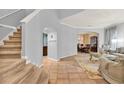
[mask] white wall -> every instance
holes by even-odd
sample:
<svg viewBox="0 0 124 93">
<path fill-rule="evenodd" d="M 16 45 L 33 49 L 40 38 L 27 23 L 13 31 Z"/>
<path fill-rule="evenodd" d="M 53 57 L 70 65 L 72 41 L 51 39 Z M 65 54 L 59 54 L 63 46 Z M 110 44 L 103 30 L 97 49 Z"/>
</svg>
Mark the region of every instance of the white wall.
<svg viewBox="0 0 124 93">
<path fill-rule="evenodd" d="M 10 9 L 9 9 L 5 10 L 7 9 L 3 10 L 4 9 L 0 10 L 0 16 L 5 15 L 1 18 L 0 19 L 0 24 L 2 24 L 18 27 L 16 26 L 20 25 L 20 21 L 28 15 L 34 11 L 34 9 L 19 9 L 21 10 L 17 9 L 13 9 L 12 10 Z M 8 16 L 8 14 L 9 14 L 9 15 Z"/>
<path fill-rule="evenodd" d="M 0 9 L 0 18 L 1 18 L 17 10 L 18 9 Z"/>
<path fill-rule="evenodd" d="M 65 26 L 62 24 L 60 24 L 60 21 L 56 13 L 57 12 L 53 10 L 49 10 L 50 9 L 46 10 L 42 10 L 41 13 L 41 20 L 40 18 L 41 22 L 41 25 L 44 29 L 45 27 L 54 29 L 57 33 L 57 43 L 58 41 L 57 46 L 57 59 L 68 56 L 76 54 L 77 46 L 76 48 L 77 44 L 76 46 L 77 42 L 76 44 L 76 36 L 73 28 L 66 26 Z"/>
<path fill-rule="evenodd" d="M 6 28 L 4 27 L 0 27 L 0 41 L 10 33 L 14 30 L 12 29 Z"/>
<path fill-rule="evenodd" d="M 58 60 L 57 51 L 57 32 L 52 32 L 48 33 L 48 58 L 55 59 L 53 60 Z"/>
<path fill-rule="evenodd" d="M 100 49 L 104 43 L 104 29 L 90 29 L 86 28 L 88 29 L 85 29 L 81 28 L 83 29 L 74 28 L 64 25 L 63 26 L 61 25 L 62 28 L 61 29 L 62 31 L 58 33 L 61 34 L 57 37 L 59 37 L 58 41 L 59 39 L 58 43 L 60 44 L 58 44 L 59 48 L 59 50 L 58 50 L 60 55 L 59 56 L 60 58 L 63 57 L 69 56 L 77 54 L 77 46 L 78 38 L 78 34 L 85 32 L 95 32 L 99 34 L 98 40 L 99 38 L 98 43 Z"/>
<path fill-rule="evenodd" d="M 104 43 L 104 29 L 84 29 L 72 28 L 72 27 L 61 24 L 60 25 L 60 20 L 57 15 L 55 11 L 53 10 L 43 10 L 41 13 L 41 24 L 43 25 L 41 25 L 43 28 L 48 27 L 50 27 L 56 30 L 57 34 L 57 41 L 58 39 L 57 47 L 58 45 L 57 50 L 58 58 L 60 58 L 68 56 L 75 55 L 77 52 L 77 34 L 83 32 L 95 32 L 99 33 L 99 47 L 101 47 Z M 49 16 L 50 14 L 50 18 Z"/>
<path fill-rule="evenodd" d="M 41 10 L 40 13 L 37 14 L 37 16 L 33 16 L 29 22 L 28 24 L 24 25 L 24 28 L 22 28 L 26 31 L 24 36 L 25 36 L 23 41 L 25 42 L 24 49 L 22 49 L 26 52 L 22 54 L 26 55 L 34 64 L 39 64 L 42 59 L 42 49 L 41 49 L 43 45 L 42 44 L 42 34 L 44 30 L 44 28 L 49 28 L 54 29 L 54 33 L 55 31 L 57 35 L 57 46 L 56 48 L 56 44 L 52 42 L 53 43 L 49 43 L 50 45 L 50 47 L 48 51 L 51 51 L 48 55 L 50 58 L 57 59 L 73 55 L 77 54 L 77 34 L 83 32 L 89 31 L 90 32 L 98 32 L 100 37 L 99 40 L 100 40 L 99 45 L 100 47 L 103 44 L 104 40 L 104 36 L 103 29 L 77 29 L 67 26 L 60 24 L 60 21 L 58 17 L 57 16 L 56 12 L 53 10 L 49 10 L 49 9 L 47 10 Z"/>
<path fill-rule="evenodd" d="M 20 23 L 20 20 L 24 18 L 25 16 L 25 10 L 23 9 L 21 10 L 19 10 L 16 12 L 1 19 L 0 20 L 0 24 L 3 24 L 17 27 Z"/>
<path fill-rule="evenodd" d="M 27 57 L 31 63 L 35 64 L 36 65 L 40 64 L 42 60 L 42 47 L 41 49 L 42 43 L 42 37 L 41 39 L 42 33 L 42 28 L 39 26 L 41 25 L 40 22 L 39 18 L 40 20 L 39 14 L 40 16 L 39 10 L 37 10 L 35 11 L 26 19 L 21 22 L 23 22 L 22 25 L 23 33 L 22 31 L 23 35 L 22 33 L 23 37 L 23 41 L 22 39 L 23 43 L 23 47 L 22 45 L 23 49 L 23 56 Z M 31 18 L 30 21 L 28 18 Z"/>
<path fill-rule="evenodd" d="M 61 58 L 71 56 L 77 54 L 77 38 L 76 33 L 74 29 L 64 25 L 61 25 L 61 30 L 58 34 L 58 45 L 59 49 L 58 47 L 59 57 Z"/>
<path fill-rule="evenodd" d="M 56 37 L 58 41 L 58 32 L 60 31 L 61 33 L 61 31 L 58 18 L 57 19 L 56 12 L 55 11 L 50 9 L 51 10 L 47 9 L 49 10 L 41 10 L 40 17 L 41 24 L 40 22 L 42 29 L 43 27 L 42 31 L 44 31 L 45 28 L 47 28 L 49 29 L 45 32 L 49 33 L 53 33 L 53 31 L 56 35 L 57 33 L 57 37 Z M 59 59 L 58 46 L 57 47 L 56 42 L 48 42 L 48 57 L 52 59 L 58 60 Z"/>
</svg>

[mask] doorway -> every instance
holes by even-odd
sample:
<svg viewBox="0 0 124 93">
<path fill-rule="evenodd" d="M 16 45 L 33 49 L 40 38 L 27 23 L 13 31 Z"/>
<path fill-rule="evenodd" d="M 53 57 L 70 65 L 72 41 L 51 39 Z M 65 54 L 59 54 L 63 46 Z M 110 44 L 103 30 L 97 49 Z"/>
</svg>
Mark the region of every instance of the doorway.
<svg viewBox="0 0 124 93">
<path fill-rule="evenodd" d="M 77 52 L 80 53 L 89 53 L 90 51 L 93 52 L 97 52 L 98 50 L 98 33 L 94 32 L 86 32 L 78 34 L 78 39 L 77 48 Z"/>
<path fill-rule="evenodd" d="M 48 37 L 47 33 L 43 33 L 43 56 L 48 56 Z"/>
</svg>

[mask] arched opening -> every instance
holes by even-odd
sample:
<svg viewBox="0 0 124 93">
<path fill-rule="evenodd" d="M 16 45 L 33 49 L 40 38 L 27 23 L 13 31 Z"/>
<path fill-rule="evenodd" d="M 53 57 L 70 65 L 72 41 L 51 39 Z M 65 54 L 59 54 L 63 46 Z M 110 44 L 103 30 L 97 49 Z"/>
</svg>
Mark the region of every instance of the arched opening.
<svg viewBox="0 0 124 93">
<path fill-rule="evenodd" d="M 98 40 L 99 34 L 95 32 L 82 32 L 84 33 L 80 33 L 78 34 L 77 43 L 77 52 L 80 53 L 89 53 L 89 51 L 94 52 L 98 52 Z"/>
</svg>

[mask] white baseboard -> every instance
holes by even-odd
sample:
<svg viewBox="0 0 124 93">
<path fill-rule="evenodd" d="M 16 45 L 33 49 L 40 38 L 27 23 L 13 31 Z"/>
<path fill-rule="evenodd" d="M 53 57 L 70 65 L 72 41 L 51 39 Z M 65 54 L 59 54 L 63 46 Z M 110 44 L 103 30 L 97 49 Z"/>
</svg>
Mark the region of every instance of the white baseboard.
<svg viewBox="0 0 124 93">
<path fill-rule="evenodd" d="M 41 64 L 37 66 L 40 68 L 43 67 L 43 64 Z"/>
<path fill-rule="evenodd" d="M 23 56 L 20 58 L 25 59 L 26 59 L 26 64 L 27 64 L 31 63 L 31 59 L 30 61 L 27 56 Z"/>
<path fill-rule="evenodd" d="M 58 62 L 56 61 L 59 61 L 59 59 L 56 59 L 48 57 L 48 59 Z"/>
<path fill-rule="evenodd" d="M 60 58 L 60 59 L 73 56 L 78 54 L 76 53 L 74 54 L 68 55 L 61 57 Z"/>
<path fill-rule="evenodd" d="M 36 67 L 40 67 L 39 68 L 43 66 L 43 64 L 38 65 L 40 64 L 33 64 L 33 62 L 31 62 L 31 61 L 27 56 L 23 56 L 20 58 L 25 59 L 26 59 L 26 64 L 29 64 L 30 63 L 36 66 Z"/>
</svg>

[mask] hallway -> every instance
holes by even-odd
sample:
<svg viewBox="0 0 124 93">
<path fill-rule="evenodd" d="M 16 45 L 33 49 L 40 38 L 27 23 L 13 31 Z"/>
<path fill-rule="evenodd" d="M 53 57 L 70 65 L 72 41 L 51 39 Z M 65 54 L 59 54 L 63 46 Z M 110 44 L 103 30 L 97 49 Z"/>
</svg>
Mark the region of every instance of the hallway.
<svg viewBox="0 0 124 93">
<path fill-rule="evenodd" d="M 50 60 L 46 57 L 45 59 L 44 57 L 44 67 L 48 70 L 49 74 L 49 84 L 107 84 L 107 82 L 105 80 L 101 79 L 89 79 L 86 72 L 85 71 L 85 70 L 80 67 L 77 62 L 75 62 L 74 56 L 66 58 L 65 58 L 58 62 L 53 62 L 55 61 Z M 82 57 L 85 56 L 86 56 L 84 53 Z M 79 56 L 78 54 L 77 56 Z"/>
</svg>

